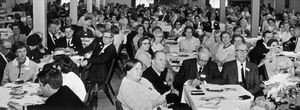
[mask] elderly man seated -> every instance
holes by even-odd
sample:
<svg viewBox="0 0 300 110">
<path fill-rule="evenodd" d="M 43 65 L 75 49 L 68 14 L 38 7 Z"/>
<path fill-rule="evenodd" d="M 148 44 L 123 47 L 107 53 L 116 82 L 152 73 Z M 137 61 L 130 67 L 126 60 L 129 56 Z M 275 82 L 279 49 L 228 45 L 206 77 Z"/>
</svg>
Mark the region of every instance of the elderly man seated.
<svg viewBox="0 0 300 110">
<path fill-rule="evenodd" d="M 259 77 L 258 69 L 257 65 L 251 62 L 246 60 L 248 52 L 248 46 L 247 48 L 246 44 L 240 44 L 235 47 L 236 55 L 236 60 L 231 61 L 224 64 L 223 66 L 222 73 L 224 81 L 224 84 L 239 84 L 242 86 L 252 94 L 256 96 L 258 95 L 260 95 L 256 93 L 260 93 L 261 89 L 260 84 L 261 86 L 261 81 Z"/>
<path fill-rule="evenodd" d="M 222 83 L 221 79 L 222 77 L 219 71 L 218 67 L 216 63 L 210 60 L 210 52 L 208 48 L 204 47 L 200 47 L 198 50 L 197 58 L 190 59 L 184 60 L 180 69 L 176 76 L 175 75 L 174 86 L 175 88 L 181 91 L 183 89 L 183 85 L 191 85 L 196 86 L 198 85 L 207 83 L 218 84 Z"/>
</svg>

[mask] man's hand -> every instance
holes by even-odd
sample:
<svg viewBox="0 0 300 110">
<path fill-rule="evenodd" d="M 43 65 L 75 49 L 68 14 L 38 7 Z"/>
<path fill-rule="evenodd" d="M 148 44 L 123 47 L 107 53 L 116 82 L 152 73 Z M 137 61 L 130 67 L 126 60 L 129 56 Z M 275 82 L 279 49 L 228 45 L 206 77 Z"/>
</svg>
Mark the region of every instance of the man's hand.
<svg viewBox="0 0 300 110">
<path fill-rule="evenodd" d="M 9 110 L 22 110 L 23 108 L 23 106 L 22 106 L 18 103 L 11 101 L 9 103 L 8 101 L 8 105 L 7 103 Z"/>
<path fill-rule="evenodd" d="M 84 67 L 85 66 L 88 64 L 87 60 L 82 61 L 80 62 L 80 66 Z"/>
<path fill-rule="evenodd" d="M 193 79 L 195 80 L 192 80 L 192 86 L 197 86 L 201 84 L 201 81 L 197 79 Z"/>
</svg>

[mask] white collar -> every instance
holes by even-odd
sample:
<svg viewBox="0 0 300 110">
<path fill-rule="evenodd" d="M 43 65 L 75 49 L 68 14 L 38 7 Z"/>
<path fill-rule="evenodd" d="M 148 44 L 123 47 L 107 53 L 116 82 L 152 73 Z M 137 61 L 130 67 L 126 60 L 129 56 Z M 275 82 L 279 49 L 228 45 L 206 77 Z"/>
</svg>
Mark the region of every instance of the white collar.
<svg viewBox="0 0 300 110">
<path fill-rule="evenodd" d="M 241 62 L 237 60 L 236 61 L 238 66 L 242 66 L 240 65 L 243 64 L 244 67 L 246 67 L 246 61 L 244 61 L 242 64 Z"/>
<path fill-rule="evenodd" d="M 7 63 L 8 62 L 6 58 L 2 53 L 1 51 L 0 54 L 6 62 Z"/>
<path fill-rule="evenodd" d="M 161 72 L 159 72 L 154 68 L 151 66 L 158 76 L 162 75 L 159 73 Z"/>
<path fill-rule="evenodd" d="M 30 60 L 27 56 L 26 59 L 23 65 L 27 66 L 28 67 L 29 66 L 29 62 Z M 20 64 L 18 62 L 17 59 L 16 57 L 13 61 L 13 64 L 17 66 Z"/>
</svg>

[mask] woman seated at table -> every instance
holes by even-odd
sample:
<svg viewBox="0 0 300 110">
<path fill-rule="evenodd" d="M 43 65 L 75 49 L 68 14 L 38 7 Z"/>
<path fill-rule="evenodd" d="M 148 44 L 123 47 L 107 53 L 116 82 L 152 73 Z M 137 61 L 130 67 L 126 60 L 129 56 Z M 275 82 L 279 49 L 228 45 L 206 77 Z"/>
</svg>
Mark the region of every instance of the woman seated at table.
<svg viewBox="0 0 300 110">
<path fill-rule="evenodd" d="M 117 98 L 122 104 L 123 109 L 126 110 L 155 110 L 160 106 L 166 107 L 166 103 L 167 103 L 165 98 L 166 96 L 169 92 L 167 92 L 162 95 L 160 95 L 149 81 L 142 77 L 142 72 L 143 74 L 142 68 L 142 64 L 139 60 L 135 59 L 131 59 L 125 63 L 124 67 L 124 71 L 126 74 L 122 81 Z"/>
<path fill-rule="evenodd" d="M 199 39 L 195 38 L 192 34 L 193 34 L 193 27 L 191 27 L 187 26 L 186 28 L 185 26 L 184 32 L 184 36 L 185 34 L 186 38 L 180 41 L 179 44 L 179 50 L 180 52 L 191 53 L 197 50 L 198 47 L 200 47 L 200 43 Z"/>
<path fill-rule="evenodd" d="M 27 55 L 29 58 L 30 59 L 37 63 L 49 61 L 51 58 L 51 52 L 46 50 L 43 48 L 42 48 L 41 44 L 42 40 L 38 34 L 36 33 L 33 34 L 29 36 L 28 36 L 27 40 L 27 44 L 29 48 L 28 55 Z"/>
<path fill-rule="evenodd" d="M 157 51 L 160 51 L 169 52 L 169 47 L 168 47 L 164 38 L 164 36 L 163 32 L 154 32 L 154 34 L 153 32 L 154 38 L 151 43 L 151 48 L 153 53 Z"/>
<path fill-rule="evenodd" d="M 6 83 L 18 81 L 19 82 L 33 82 L 36 78 L 37 73 L 38 75 L 38 67 L 36 63 L 31 60 L 26 56 L 27 54 L 27 49 L 25 43 L 20 41 L 16 41 L 12 46 L 12 52 L 16 54 L 17 57 L 12 61 L 7 64 L 5 68 L 3 77 L 2 84 L 6 84 Z"/>
<path fill-rule="evenodd" d="M 77 68 L 76 65 L 69 56 L 63 55 L 62 54 L 59 58 L 55 59 L 54 64 L 53 63 L 54 67 L 55 67 L 61 70 L 63 81 L 63 86 L 65 85 L 69 87 L 81 100 L 82 101 L 84 101 L 86 94 L 86 90 L 84 85 L 82 81 L 72 70 L 74 70 L 74 68 Z"/>
<path fill-rule="evenodd" d="M 180 37 L 181 35 L 182 37 L 182 33 L 183 31 L 181 27 L 181 22 L 180 21 L 176 21 L 175 24 L 175 28 L 172 29 L 170 33 L 171 34 L 170 38 L 171 36 L 171 39 L 176 39 Z"/>
<path fill-rule="evenodd" d="M 149 67 L 151 66 L 151 55 L 148 51 L 150 47 L 151 43 L 150 45 L 150 38 L 147 36 L 142 37 L 141 39 L 139 39 L 138 43 L 138 47 L 139 47 L 136 53 L 135 58 L 141 61 L 143 65 L 143 70 L 144 70 Z"/>
<path fill-rule="evenodd" d="M 230 41 L 231 41 L 231 34 L 225 31 L 221 33 L 221 38 L 220 36 L 222 43 L 223 44 L 220 44 L 217 52 L 215 56 L 216 57 L 212 59 L 218 64 L 219 68 L 220 67 L 226 62 L 230 61 L 235 59 L 235 49 L 234 45 L 232 45 Z"/>
<path fill-rule="evenodd" d="M 293 63 L 288 57 L 284 56 L 277 56 L 277 55 L 281 50 L 282 52 L 282 48 L 279 48 L 279 41 L 276 39 L 270 39 L 267 43 L 268 48 L 269 46 L 269 51 L 266 55 L 265 59 L 263 59 L 261 63 L 258 65 L 259 67 L 263 65 L 265 66 L 266 70 L 266 76 L 267 74 L 269 78 L 276 74 L 280 73 L 280 72 L 279 68 L 278 68 L 281 63 L 288 62 L 284 64 L 287 68 L 293 67 Z"/>
</svg>

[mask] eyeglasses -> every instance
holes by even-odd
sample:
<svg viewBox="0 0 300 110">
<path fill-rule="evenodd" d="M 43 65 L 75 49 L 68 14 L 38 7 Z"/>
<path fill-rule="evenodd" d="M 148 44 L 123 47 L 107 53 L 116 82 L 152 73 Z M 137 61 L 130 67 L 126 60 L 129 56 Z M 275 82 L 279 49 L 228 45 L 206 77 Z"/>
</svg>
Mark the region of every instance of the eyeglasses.
<svg viewBox="0 0 300 110">
<path fill-rule="evenodd" d="M 150 43 L 141 43 L 144 45 L 150 45 Z"/>
<path fill-rule="evenodd" d="M 205 60 L 201 59 L 198 57 L 198 62 L 201 62 L 206 63 L 210 60 Z"/>
<path fill-rule="evenodd" d="M 11 47 L 7 48 L 8 47 L 1 46 L 3 49 L 7 50 L 11 50 Z"/>
<path fill-rule="evenodd" d="M 107 38 L 110 39 L 114 37 L 107 36 L 103 36 L 103 38 Z"/>
<path fill-rule="evenodd" d="M 235 50 L 236 52 L 243 53 L 247 53 L 248 51 L 249 50 L 245 50 L 237 49 L 239 50 Z"/>
</svg>

